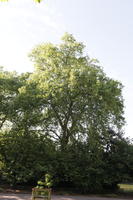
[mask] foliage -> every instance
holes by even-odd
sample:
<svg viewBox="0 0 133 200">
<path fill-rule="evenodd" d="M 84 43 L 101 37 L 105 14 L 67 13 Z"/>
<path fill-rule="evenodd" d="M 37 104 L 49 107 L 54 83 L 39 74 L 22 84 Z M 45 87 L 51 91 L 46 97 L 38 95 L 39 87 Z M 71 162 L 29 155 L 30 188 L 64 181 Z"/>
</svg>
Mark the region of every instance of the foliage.
<svg viewBox="0 0 133 200">
<path fill-rule="evenodd" d="M 45 139 L 43 136 L 35 135 L 31 133 L 30 135 L 25 135 L 24 132 L 15 133 L 11 132 L 12 133 L 7 133 L 1 134 L 0 141 L 0 146 L 1 160 L 3 161 L 4 165 L 2 168 L 3 174 L 3 180 L 7 180 L 12 185 L 18 184 L 19 183 L 34 182 L 36 181 L 38 177 L 41 177 L 43 173 L 47 172 L 50 164 L 50 159 L 52 159 L 52 153 L 50 152 L 54 151 L 54 148 L 49 140 Z"/>
<path fill-rule="evenodd" d="M 111 145 L 110 151 L 104 151 L 99 149 L 98 146 L 92 147 L 91 143 L 83 143 L 79 142 L 74 145 L 70 146 L 64 154 L 58 152 L 57 161 L 60 164 L 55 164 L 56 167 L 55 182 L 54 184 L 59 187 L 67 187 L 72 188 L 77 190 L 75 191 L 90 192 L 102 192 L 107 189 L 108 191 L 117 189 L 117 184 L 123 181 L 131 181 L 132 176 L 129 172 L 129 168 L 132 169 L 132 163 L 129 164 L 129 158 L 131 159 L 131 151 L 129 155 L 129 145 L 126 141 L 122 141 L 119 139 L 113 139 L 117 142 Z M 123 150 L 123 145 L 125 146 Z M 127 158 L 128 155 L 128 160 Z M 128 164 L 128 168 L 127 167 Z"/>
<path fill-rule="evenodd" d="M 42 177 L 42 179 L 41 180 L 37 182 L 37 185 L 36 188 L 39 188 L 42 189 L 42 188 L 51 188 L 52 185 L 52 179 L 51 179 L 51 175 L 50 174 L 45 174 L 45 177 L 44 178 Z M 43 180 L 44 179 L 44 180 Z"/>
<path fill-rule="evenodd" d="M 129 141 L 123 138 L 122 129 L 124 123 L 123 112 L 122 84 L 106 76 L 103 70 L 98 64 L 97 60 L 91 59 L 84 52 L 84 45 L 76 41 L 72 35 L 66 33 L 62 39 L 61 45 L 56 45 L 49 43 L 36 46 L 30 54 L 30 57 L 35 65 L 35 69 L 33 73 L 26 73 L 19 75 L 15 73 L 4 71 L 1 67 L 0 76 L 0 99 L 1 103 L 0 112 L 0 173 L 1 179 L 13 185 L 25 183 L 33 184 L 38 180 L 47 183 L 47 187 L 51 187 L 50 177 L 46 175 L 45 180 L 40 180 L 44 174 L 50 174 L 53 178 L 53 187 L 70 187 L 82 192 L 98 192 L 107 189 L 115 189 L 118 183 L 131 180 L 132 174 L 133 158 L 132 160 L 133 146 Z"/>
</svg>

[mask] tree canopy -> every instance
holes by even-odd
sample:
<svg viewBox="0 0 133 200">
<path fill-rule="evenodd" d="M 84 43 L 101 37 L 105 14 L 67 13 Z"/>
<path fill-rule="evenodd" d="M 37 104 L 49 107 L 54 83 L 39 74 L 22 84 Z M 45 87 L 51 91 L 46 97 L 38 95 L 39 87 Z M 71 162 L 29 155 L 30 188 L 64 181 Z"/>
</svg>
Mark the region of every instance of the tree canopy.
<svg viewBox="0 0 133 200">
<path fill-rule="evenodd" d="M 62 39 L 61 45 L 45 44 L 40 45 L 35 48 L 30 55 L 35 65 L 35 71 L 29 78 L 28 83 L 25 87 L 21 88 L 21 94 L 26 95 L 27 93 L 40 98 L 40 107 L 42 110 L 42 118 L 40 126 L 43 126 L 43 130 L 49 135 L 54 136 L 59 141 L 61 146 L 65 148 L 66 145 L 74 140 L 79 139 L 83 140 L 89 138 L 93 135 L 106 139 L 108 138 L 108 134 L 109 128 L 119 132 L 124 122 L 123 113 L 123 99 L 121 94 L 122 90 L 122 84 L 106 76 L 101 67 L 97 66 L 97 60 L 88 58 L 88 55 L 84 55 L 84 45 L 76 41 L 73 36 L 66 33 Z M 34 90 L 30 89 L 33 84 L 38 94 L 34 94 Z"/>
</svg>

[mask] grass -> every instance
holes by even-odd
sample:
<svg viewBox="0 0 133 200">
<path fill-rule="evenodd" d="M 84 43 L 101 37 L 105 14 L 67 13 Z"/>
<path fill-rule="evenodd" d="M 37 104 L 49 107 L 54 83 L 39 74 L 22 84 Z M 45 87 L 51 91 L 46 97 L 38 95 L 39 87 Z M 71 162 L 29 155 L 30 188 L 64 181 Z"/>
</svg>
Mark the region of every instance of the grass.
<svg viewBox="0 0 133 200">
<path fill-rule="evenodd" d="M 119 187 L 121 191 L 126 192 L 133 192 L 133 184 L 119 184 Z"/>
<path fill-rule="evenodd" d="M 122 196 L 129 198 L 127 197 L 129 197 L 133 199 L 133 182 L 132 184 L 128 183 L 130 184 L 121 184 L 117 185 L 119 186 L 118 197 L 119 195 Z"/>
</svg>

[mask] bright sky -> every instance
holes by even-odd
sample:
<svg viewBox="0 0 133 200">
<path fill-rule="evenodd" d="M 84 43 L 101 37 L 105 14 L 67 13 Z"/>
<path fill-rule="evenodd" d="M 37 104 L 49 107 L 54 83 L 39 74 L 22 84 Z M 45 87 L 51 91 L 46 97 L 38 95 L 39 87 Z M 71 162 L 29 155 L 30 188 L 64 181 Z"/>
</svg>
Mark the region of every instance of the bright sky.
<svg viewBox="0 0 133 200">
<path fill-rule="evenodd" d="M 122 82 L 124 86 L 123 92 L 123 96 L 125 100 L 125 115 L 127 123 L 125 128 L 126 136 L 129 136 L 133 138 L 133 132 L 132 127 L 133 119 L 133 0 L 44 0 L 40 5 L 32 1 L 34 0 L 11 0 L 7 3 L 0 3 L 0 66 L 4 66 L 7 70 L 15 70 L 19 72 L 32 71 L 33 67 L 27 56 L 33 47 L 38 44 L 44 42 L 54 42 L 58 43 L 62 35 L 66 32 L 72 33 L 78 41 L 83 42 L 86 46 L 86 50 L 90 56 L 99 60 L 107 75 Z"/>
</svg>

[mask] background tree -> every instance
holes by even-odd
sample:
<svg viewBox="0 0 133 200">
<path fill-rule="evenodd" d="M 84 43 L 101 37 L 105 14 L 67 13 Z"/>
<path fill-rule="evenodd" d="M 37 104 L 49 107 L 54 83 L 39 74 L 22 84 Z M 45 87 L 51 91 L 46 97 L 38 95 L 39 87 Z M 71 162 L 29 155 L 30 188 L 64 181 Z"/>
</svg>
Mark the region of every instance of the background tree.
<svg viewBox="0 0 133 200">
<path fill-rule="evenodd" d="M 1 168 L 2 174 L 2 180 L 7 182 L 14 186 L 17 184 L 23 183 L 23 184 L 28 182 L 32 184 L 36 181 L 44 174 L 47 172 L 50 172 L 51 160 L 52 160 L 54 155 L 55 147 L 52 142 L 44 137 L 44 136 L 31 133 L 27 135 L 26 136 L 24 130 L 19 130 L 19 132 L 12 131 L 8 132 L 4 132 L 4 131 L 0 133 L 0 150 L 1 160 L 3 164 Z"/>
<path fill-rule="evenodd" d="M 16 73 L 15 73 L 4 71 L 1 67 L 0 72 L 0 100 L 1 104 L 0 111 L 0 128 L 5 127 L 5 128 L 8 127 L 4 125 L 9 125 L 9 127 L 11 127 L 11 123 L 14 116 L 17 111 L 17 109 L 15 107 L 15 101 L 16 97 L 18 94 L 19 93 L 18 90 L 22 85 L 21 80 L 20 82 L 19 78 Z"/>
</svg>

